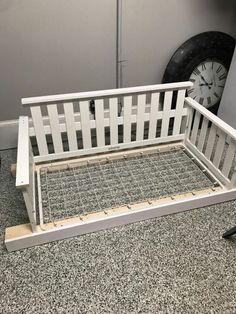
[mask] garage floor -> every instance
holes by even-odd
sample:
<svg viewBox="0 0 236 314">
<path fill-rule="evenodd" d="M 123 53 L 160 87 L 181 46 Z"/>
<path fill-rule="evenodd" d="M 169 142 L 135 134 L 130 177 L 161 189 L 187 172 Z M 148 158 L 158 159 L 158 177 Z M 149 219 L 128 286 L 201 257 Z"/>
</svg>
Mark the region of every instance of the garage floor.
<svg viewBox="0 0 236 314">
<path fill-rule="evenodd" d="M 11 253 L 7 253 L 3 245 L 4 231 L 5 227 L 27 222 L 26 212 L 21 194 L 14 187 L 14 181 L 9 174 L 9 165 L 15 161 L 16 150 L 0 151 L 2 159 L 0 175 L 0 313 L 97 313 L 215 313 L 236 313 L 236 237 L 229 241 L 221 239 L 222 232 L 236 223 L 236 202 L 230 202 L 183 213 L 124 226 L 79 237 Z"/>
</svg>

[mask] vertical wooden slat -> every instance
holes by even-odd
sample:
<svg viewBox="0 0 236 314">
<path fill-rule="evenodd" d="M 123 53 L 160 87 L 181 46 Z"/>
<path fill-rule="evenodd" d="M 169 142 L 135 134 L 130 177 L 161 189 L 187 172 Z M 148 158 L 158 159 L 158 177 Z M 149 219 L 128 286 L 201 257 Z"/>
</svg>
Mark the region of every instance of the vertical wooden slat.
<svg viewBox="0 0 236 314">
<path fill-rule="evenodd" d="M 138 95 L 137 112 L 137 121 L 136 136 L 136 140 L 138 141 L 143 140 L 144 136 L 144 119 L 146 95 L 145 94 L 143 95 Z"/>
<path fill-rule="evenodd" d="M 105 146 L 105 138 L 104 119 L 104 100 L 102 99 L 97 99 L 99 100 L 95 100 L 95 108 L 96 124 L 97 147 L 101 147 Z"/>
<path fill-rule="evenodd" d="M 220 131 L 219 132 L 219 136 L 216 147 L 214 154 L 213 163 L 214 164 L 216 168 L 218 168 L 221 160 L 224 149 L 225 144 L 226 134 L 224 132 Z"/>
<path fill-rule="evenodd" d="M 160 94 L 158 93 L 152 93 L 151 98 L 151 103 L 150 116 L 149 121 L 150 119 L 149 128 L 149 132 L 148 137 L 149 139 L 153 139 L 156 138 L 157 119 L 158 113 L 159 102 L 159 98 Z"/>
<path fill-rule="evenodd" d="M 118 125 L 117 121 L 118 111 L 118 98 L 110 98 L 109 101 L 110 122 L 110 143 L 111 145 L 115 145 L 118 144 Z"/>
<path fill-rule="evenodd" d="M 123 105 L 124 111 L 124 130 L 123 135 L 124 139 L 124 143 L 131 142 L 131 112 L 132 100 L 132 96 L 126 96 L 125 98 L 124 96 L 124 101 Z"/>
<path fill-rule="evenodd" d="M 165 137 L 168 136 L 169 122 L 170 117 L 171 103 L 172 99 L 173 91 L 169 91 L 165 92 L 164 100 L 163 115 L 162 120 L 161 133 L 161 137 Z"/>
<path fill-rule="evenodd" d="M 205 153 L 206 158 L 211 159 L 212 151 L 214 146 L 216 134 L 216 130 L 217 130 L 215 126 L 215 125 L 212 124 L 210 130 L 207 142 Z"/>
<path fill-rule="evenodd" d="M 44 130 L 43 121 L 41 110 L 40 106 L 36 106 L 30 108 L 36 136 L 37 143 L 39 151 L 39 155 L 46 155 L 48 154 L 48 150 L 46 138 Z"/>
<path fill-rule="evenodd" d="M 182 114 L 184 105 L 184 102 L 186 90 L 179 90 L 177 96 L 176 106 L 175 113 L 174 122 L 173 131 L 173 135 L 177 135 L 180 134 L 180 130 L 182 118 Z"/>
<path fill-rule="evenodd" d="M 190 140 L 191 141 L 194 146 L 196 142 L 196 141 L 199 128 L 199 125 L 201 114 L 197 111 L 196 110 L 194 120 L 193 127 L 191 135 Z"/>
<path fill-rule="evenodd" d="M 187 120 L 186 124 L 185 137 L 185 141 L 189 139 L 190 137 L 191 130 L 192 124 L 193 119 L 194 109 L 190 107 L 188 107 L 187 110 Z"/>
<path fill-rule="evenodd" d="M 234 140 L 230 140 L 229 143 L 229 145 L 227 149 L 226 154 L 223 165 L 222 170 L 223 176 L 224 174 L 227 178 L 228 176 L 233 163 L 236 149 L 236 142 Z"/>
<path fill-rule="evenodd" d="M 73 103 L 65 103 L 63 104 L 64 108 L 65 118 L 66 124 L 67 134 L 69 146 L 69 150 L 72 151 L 77 150 L 78 148 L 76 133 L 76 130 L 74 116 Z"/>
<path fill-rule="evenodd" d="M 202 152 L 204 145 L 207 132 L 209 120 L 205 117 L 204 117 L 202 122 L 201 129 L 199 137 L 198 146 L 197 144 L 198 149 Z"/>
<path fill-rule="evenodd" d="M 61 135 L 59 121 L 57 106 L 56 104 L 50 104 L 52 105 L 47 105 L 47 109 L 49 118 L 52 136 L 53 144 L 54 148 L 54 152 L 57 153 L 63 152 L 62 138 Z"/>
<path fill-rule="evenodd" d="M 80 101 L 79 105 L 80 107 L 81 126 L 82 134 L 83 145 L 83 149 L 88 149 L 92 147 L 91 140 L 91 135 L 90 122 L 89 105 L 89 101 Z"/>
</svg>

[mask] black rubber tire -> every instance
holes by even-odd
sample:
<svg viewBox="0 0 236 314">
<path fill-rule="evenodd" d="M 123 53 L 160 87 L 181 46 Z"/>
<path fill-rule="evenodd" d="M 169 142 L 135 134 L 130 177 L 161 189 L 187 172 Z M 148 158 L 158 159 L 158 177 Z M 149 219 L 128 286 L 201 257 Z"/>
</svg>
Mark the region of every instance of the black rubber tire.
<svg viewBox="0 0 236 314">
<path fill-rule="evenodd" d="M 185 81 L 188 81 L 191 74 L 196 67 L 202 62 L 208 59 L 213 59 L 220 62 L 228 69 L 229 69 L 235 46 L 235 39 L 227 34 L 220 32 L 211 31 L 207 32 L 201 33 L 191 38 L 182 44 L 175 52 L 171 58 L 166 68 L 163 78 L 162 82 L 165 83 Z M 215 113 L 217 113 L 220 101 L 208 109 Z"/>
</svg>

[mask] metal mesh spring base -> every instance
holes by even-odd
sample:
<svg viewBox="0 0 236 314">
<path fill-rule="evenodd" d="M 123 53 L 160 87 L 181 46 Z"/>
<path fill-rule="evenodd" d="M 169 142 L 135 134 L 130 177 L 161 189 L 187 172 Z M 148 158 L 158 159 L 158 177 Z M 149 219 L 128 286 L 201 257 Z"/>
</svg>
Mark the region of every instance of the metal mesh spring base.
<svg viewBox="0 0 236 314">
<path fill-rule="evenodd" d="M 109 208 L 114 208 L 118 207 L 173 195 L 186 193 L 213 187 L 213 182 L 184 151 L 180 150 L 140 155 L 136 157 L 124 158 L 103 163 L 98 163 L 65 170 L 60 170 L 51 172 L 48 168 L 41 171 L 41 191 L 44 223 L 52 222 L 58 220 L 99 211 Z"/>
</svg>

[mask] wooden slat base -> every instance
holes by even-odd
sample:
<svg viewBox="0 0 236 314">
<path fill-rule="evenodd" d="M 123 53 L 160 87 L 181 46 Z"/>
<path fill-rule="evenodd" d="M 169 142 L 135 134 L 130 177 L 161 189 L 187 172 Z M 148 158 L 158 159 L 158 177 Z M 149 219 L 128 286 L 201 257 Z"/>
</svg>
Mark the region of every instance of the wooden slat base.
<svg viewBox="0 0 236 314">
<path fill-rule="evenodd" d="M 205 190 L 193 195 L 188 194 L 188 196 L 184 195 L 173 198 L 168 198 L 153 202 L 151 204 L 145 203 L 145 208 L 141 204 L 135 205 L 128 209 L 123 208 L 114 210 L 112 213 L 98 213 L 86 219 L 82 217 L 74 218 L 62 221 L 59 221 L 55 224 L 44 225 L 45 229 L 44 231 L 39 225 L 36 232 L 32 233 L 29 224 L 26 224 L 8 228 L 6 230 L 5 239 L 5 243 L 8 251 L 13 251 L 22 249 L 41 244 L 72 237 L 113 227 L 127 224 L 143 220 L 180 212 L 192 209 L 232 200 L 236 198 L 236 189 L 228 190 L 218 188 L 214 191 Z"/>
</svg>

